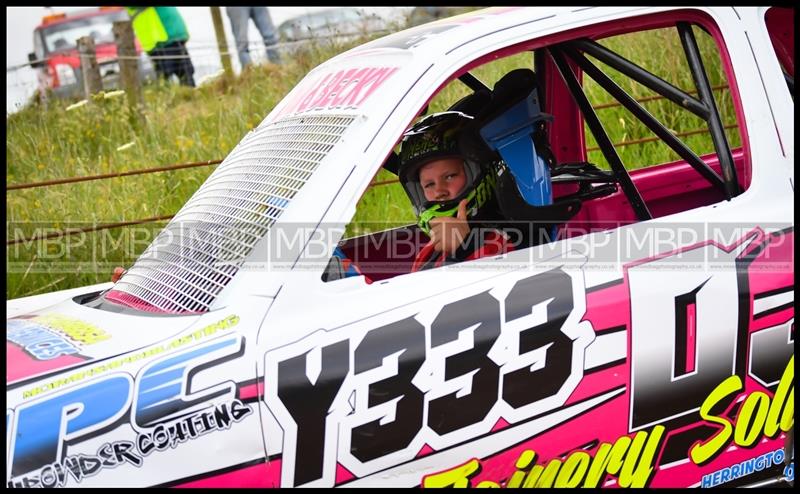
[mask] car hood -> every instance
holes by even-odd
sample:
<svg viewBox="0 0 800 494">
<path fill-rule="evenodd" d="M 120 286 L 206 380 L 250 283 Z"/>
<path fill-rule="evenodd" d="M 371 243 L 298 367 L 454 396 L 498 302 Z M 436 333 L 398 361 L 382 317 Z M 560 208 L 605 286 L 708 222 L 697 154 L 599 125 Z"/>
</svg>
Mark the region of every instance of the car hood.
<svg viewBox="0 0 800 494">
<path fill-rule="evenodd" d="M 7 319 L 7 355 L 6 373 L 7 385 L 17 384 L 52 373 L 83 366 L 147 346 L 175 335 L 196 322 L 199 315 L 173 316 L 134 315 L 129 313 L 118 313 L 86 307 L 70 299 L 51 306 Z"/>
</svg>

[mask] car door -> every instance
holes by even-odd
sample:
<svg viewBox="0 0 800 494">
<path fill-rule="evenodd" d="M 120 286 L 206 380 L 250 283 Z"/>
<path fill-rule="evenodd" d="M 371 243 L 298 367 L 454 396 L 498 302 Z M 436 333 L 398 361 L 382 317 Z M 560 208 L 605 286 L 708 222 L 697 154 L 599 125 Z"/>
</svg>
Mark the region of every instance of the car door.
<svg viewBox="0 0 800 494">
<path fill-rule="evenodd" d="M 510 35 L 519 51 L 534 50 L 548 81 L 549 101 L 557 93 L 575 102 L 554 108 L 555 121 L 579 125 L 551 126 L 552 142 L 570 142 L 591 132 L 594 141 L 580 139 L 570 152 L 554 145 L 558 161 L 603 161 L 615 174 L 616 192 L 600 196 L 582 195 L 583 210 L 559 228 L 558 240 L 495 257 L 369 281 L 369 274 L 322 282 L 325 265 L 296 263 L 275 301 L 263 330 L 275 332 L 263 358 L 265 443 L 280 485 L 423 486 L 709 486 L 738 481 L 755 470 L 730 467 L 767 457 L 776 464 L 793 411 L 786 403 L 793 376 L 793 310 L 791 306 L 793 228 L 791 175 L 785 163 L 794 153 L 781 146 L 782 112 L 764 112 L 771 103 L 759 81 L 775 72 L 777 63 L 757 64 L 743 28 L 747 16 L 729 9 L 679 9 L 645 15 L 635 12 L 585 21 L 594 13 L 581 11 L 587 29 L 530 39 L 528 47 Z M 577 59 L 589 54 L 632 78 L 643 79 L 655 93 L 704 115 L 705 147 L 677 143 L 623 94 Z M 658 82 L 594 45 L 596 39 L 660 29 L 673 33 L 696 88 L 677 91 L 671 83 Z M 602 80 L 600 84 L 677 154 L 628 172 L 617 150 L 630 144 L 612 141 L 611 123 L 596 114 L 585 82 L 589 76 Z M 719 104 L 696 53 L 698 36 L 715 48 L 731 102 Z M 476 66 L 506 49 L 495 30 L 470 57 L 442 62 L 448 67 Z M 327 219 L 341 220 L 354 198 L 338 196 Z M 725 134 L 721 107 L 729 108 L 738 137 Z M 683 139 L 700 132 L 688 127 L 674 131 Z"/>
</svg>

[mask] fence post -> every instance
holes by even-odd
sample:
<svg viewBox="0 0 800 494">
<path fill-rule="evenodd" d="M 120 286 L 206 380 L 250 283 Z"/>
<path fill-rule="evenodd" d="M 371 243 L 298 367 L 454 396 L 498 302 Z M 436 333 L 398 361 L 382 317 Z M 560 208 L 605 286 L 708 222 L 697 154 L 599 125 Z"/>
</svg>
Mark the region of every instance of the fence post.
<svg viewBox="0 0 800 494">
<path fill-rule="evenodd" d="M 77 39 L 77 44 L 80 56 L 82 76 L 85 96 L 87 100 L 91 100 L 91 95 L 98 93 L 103 89 L 102 82 L 96 56 L 94 39 L 90 36 L 85 36 Z"/>
<path fill-rule="evenodd" d="M 228 51 L 227 42 L 221 15 L 219 7 L 210 7 L 213 22 L 222 64 L 225 72 L 225 76 L 229 78 L 233 77 L 233 72 L 230 55 Z"/>
<path fill-rule="evenodd" d="M 132 24 L 130 20 L 116 21 L 113 24 L 113 30 L 117 51 L 118 61 L 120 69 L 121 88 L 126 92 L 126 96 L 131 113 L 139 120 L 143 119 L 143 100 L 138 57 L 136 51 Z"/>
</svg>

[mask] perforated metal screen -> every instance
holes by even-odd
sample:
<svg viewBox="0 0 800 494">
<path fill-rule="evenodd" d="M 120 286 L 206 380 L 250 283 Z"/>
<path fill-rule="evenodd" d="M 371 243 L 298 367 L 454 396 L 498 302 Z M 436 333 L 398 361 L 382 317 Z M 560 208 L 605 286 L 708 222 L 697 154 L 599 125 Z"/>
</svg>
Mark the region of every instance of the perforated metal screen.
<svg viewBox="0 0 800 494">
<path fill-rule="evenodd" d="M 114 291 L 129 295 L 145 303 L 130 304 L 130 296 L 111 298 L 116 301 L 141 308 L 145 305 L 170 313 L 205 312 L 237 271 L 257 243 L 266 233 L 337 142 L 354 119 L 352 115 L 305 116 L 283 119 L 257 129 L 247 136 L 209 177 L 114 287 Z"/>
</svg>

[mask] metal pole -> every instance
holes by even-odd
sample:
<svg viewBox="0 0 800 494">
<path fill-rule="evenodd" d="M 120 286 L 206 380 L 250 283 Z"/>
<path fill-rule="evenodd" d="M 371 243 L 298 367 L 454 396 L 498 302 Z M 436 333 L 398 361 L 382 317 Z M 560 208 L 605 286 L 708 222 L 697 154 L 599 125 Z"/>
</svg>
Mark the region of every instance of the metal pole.
<svg viewBox="0 0 800 494">
<path fill-rule="evenodd" d="M 639 221 L 652 219 L 652 215 L 631 179 L 602 124 L 581 87 L 576 76 L 572 71 L 559 48 L 552 47 L 548 51 L 569 90 L 579 107 L 586 123 L 589 127 L 603 154 L 615 175 Z"/>
<path fill-rule="evenodd" d="M 675 152 L 694 168 L 727 198 L 726 186 L 716 172 L 687 146 L 633 98 L 579 52 L 568 45 L 565 50 L 568 56 L 578 64 L 582 70 L 613 96 L 627 109 Z"/>
<path fill-rule="evenodd" d="M 690 69 L 701 100 L 710 110 L 709 118 L 707 119 L 713 143 L 715 147 L 723 176 L 728 198 L 735 197 L 740 193 L 737 175 L 730 148 L 711 88 L 690 23 L 678 22 L 677 27 Z"/>
<path fill-rule="evenodd" d="M 641 67 L 594 41 L 587 39 L 579 39 L 569 43 L 578 48 L 647 87 L 705 120 L 709 118 L 710 110 L 704 102 L 699 101 L 687 93 Z"/>
</svg>

